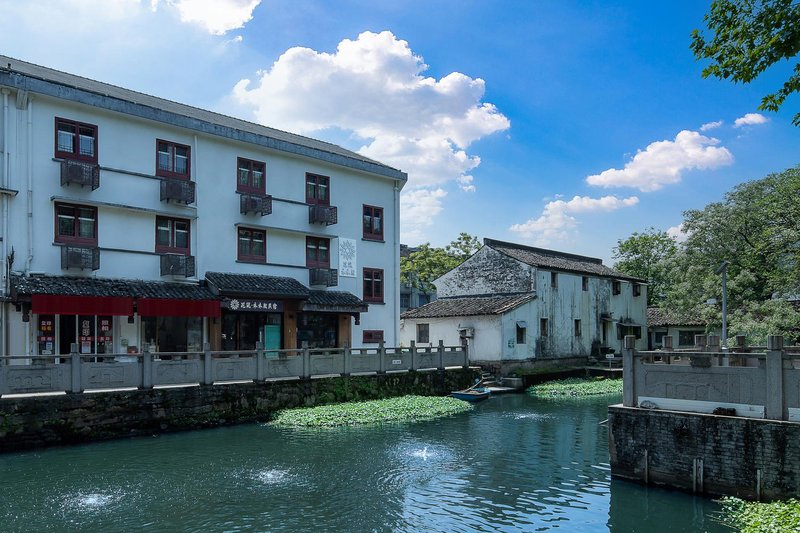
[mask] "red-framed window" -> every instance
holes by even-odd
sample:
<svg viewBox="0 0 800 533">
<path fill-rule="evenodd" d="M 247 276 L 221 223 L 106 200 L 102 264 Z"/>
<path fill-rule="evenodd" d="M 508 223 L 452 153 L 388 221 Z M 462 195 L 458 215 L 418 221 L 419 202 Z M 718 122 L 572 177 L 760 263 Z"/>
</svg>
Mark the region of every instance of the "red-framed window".
<svg viewBox="0 0 800 533">
<path fill-rule="evenodd" d="M 365 268 L 363 270 L 363 300 L 369 302 L 376 302 L 383 303 L 384 299 L 384 273 L 383 269 Z"/>
<path fill-rule="evenodd" d="M 190 148 L 189 146 L 163 140 L 156 140 L 156 175 L 162 177 L 185 179 L 190 179 Z"/>
<path fill-rule="evenodd" d="M 66 119 L 55 117 L 55 157 L 97 163 L 98 158 L 97 154 L 98 142 L 98 129 L 96 125 L 88 124 Z"/>
<path fill-rule="evenodd" d="M 254 194 L 266 194 L 266 166 L 264 162 L 255 161 L 243 158 L 237 158 L 237 191 L 240 192 Z"/>
<path fill-rule="evenodd" d="M 306 237 L 306 266 L 309 268 L 330 268 L 330 240 L 326 238 L 310 237 Z"/>
<path fill-rule="evenodd" d="M 313 205 L 330 205 L 330 177 L 310 173 L 306 173 L 306 203 Z"/>
<path fill-rule="evenodd" d="M 55 206 L 55 242 L 75 244 L 97 245 L 97 225 L 98 219 L 96 207 L 90 206 L 57 203 Z"/>
<path fill-rule="evenodd" d="M 185 219 L 162 217 L 156 217 L 156 238 L 155 251 L 159 253 L 174 253 L 190 255 L 190 221 Z"/>
<path fill-rule="evenodd" d="M 238 230 L 238 248 L 237 257 L 239 261 L 258 263 L 266 263 L 266 232 L 263 230 L 239 227 Z"/>
<path fill-rule="evenodd" d="M 378 240 L 382 241 L 384 237 L 384 221 L 383 208 L 367 205 L 363 205 L 363 238 L 369 240 Z"/>
<path fill-rule="evenodd" d="M 384 330 L 363 330 L 362 341 L 365 344 L 378 344 L 384 340 Z"/>
</svg>

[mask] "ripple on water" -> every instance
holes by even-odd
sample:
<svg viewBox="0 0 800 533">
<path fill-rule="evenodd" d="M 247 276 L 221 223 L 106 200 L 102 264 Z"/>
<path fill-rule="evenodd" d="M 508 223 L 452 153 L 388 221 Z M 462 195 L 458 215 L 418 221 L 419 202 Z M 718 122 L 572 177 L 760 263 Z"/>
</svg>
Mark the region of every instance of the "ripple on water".
<svg viewBox="0 0 800 533">
<path fill-rule="evenodd" d="M 504 417 L 511 418 L 515 420 L 531 420 L 535 421 L 550 420 L 554 419 L 552 415 L 533 412 L 528 412 L 518 413 L 515 412 L 511 413 L 507 413 L 503 415 Z"/>
<path fill-rule="evenodd" d="M 54 507 L 60 508 L 63 513 L 91 513 L 100 512 L 112 508 L 126 497 L 126 491 L 120 488 L 99 492 L 93 491 L 79 492 L 63 497 L 63 494 L 57 499 L 52 500 Z"/>
<path fill-rule="evenodd" d="M 278 485 L 292 482 L 294 477 L 292 473 L 288 470 L 274 469 L 265 469 L 251 472 L 250 478 L 265 485 Z"/>
</svg>

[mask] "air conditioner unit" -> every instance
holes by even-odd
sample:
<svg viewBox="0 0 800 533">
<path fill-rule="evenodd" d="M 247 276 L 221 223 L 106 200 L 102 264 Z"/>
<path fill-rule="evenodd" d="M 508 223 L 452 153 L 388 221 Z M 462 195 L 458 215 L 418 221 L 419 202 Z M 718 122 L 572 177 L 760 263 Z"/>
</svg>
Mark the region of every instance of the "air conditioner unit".
<svg viewBox="0 0 800 533">
<path fill-rule="evenodd" d="M 191 277 L 195 276 L 195 257 L 176 254 L 165 254 L 160 256 L 160 270 L 162 276 L 170 275 L 175 276 Z"/>
<path fill-rule="evenodd" d="M 195 182 L 185 180 L 173 179 L 163 179 L 161 183 L 160 192 L 160 197 L 161 201 L 171 201 L 190 204 L 195 202 Z"/>
<path fill-rule="evenodd" d="M 309 269 L 309 284 L 312 286 L 319 286 L 332 287 L 338 285 L 338 272 L 336 269 L 316 268 Z"/>
<path fill-rule="evenodd" d="M 338 214 L 337 207 L 333 206 L 309 206 L 309 223 L 314 224 L 320 223 L 318 224 L 332 225 L 338 223 Z"/>
<path fill-rule="evenodd" d="M 243 214 L 250 213 L 259 214 L 263 216 L 271 214 L 272 210 L 272 198 L 270 195 L 262 196 L 247 194 L 242 194 L 240 197 L 240 213 Z"/>
<path fill-rule="evenodd" d="M 471 328 L 463 328 L 459 330 L 459 333 L 460 337 L 467 338 L 473 338 L 474 336 L 474 328 L 470 327 Z"/>
<path fill-rule="evenodd" d="M 65 160 L 61 162 L 61 186 L 73 184 L 84 186 L 89 186 L 93 191 L 99 187 L 99 166 L 78 161 Z"/>
<path fill-rule="evenodd" d="M 72 268 L 98 270 L 100 267 L 100 256 L 98 248 L 73 246 L 63 246 L 61 249 L 61 269 L 67 269 Z"/>
</svg>

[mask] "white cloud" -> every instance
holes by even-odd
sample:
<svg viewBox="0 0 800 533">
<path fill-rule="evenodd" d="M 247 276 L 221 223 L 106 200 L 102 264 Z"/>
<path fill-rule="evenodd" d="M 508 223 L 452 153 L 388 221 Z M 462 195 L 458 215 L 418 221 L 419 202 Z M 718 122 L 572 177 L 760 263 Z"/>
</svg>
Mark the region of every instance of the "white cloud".
<svg viewBox="0 0 800 533">
<path fill-rule="evenodd" d="M 763 124 L 769 121 L 767 117 L 758 113 L 748 113 L 743 116 L 738 118 L 734 122 L 734 128 L 739 128 L 745 126 L 747 126 Z"/>
<path fill-rule="evenodd" d="M 442 188 L 435 189 L 416 189 L 403 192 L 400 199 L 400 211 L 404 220 L 401 226 L 401 241 L 407 243 L 419 243 L 425 240 L 425 229 L 432 224 L 433 218 L 442 211 L 442 199 L 448 194 Z"/>
<path fill-rule="evenodd" d="M 212 34 L 217 35 L 222 35 L 233 29 L 241 28 L 246 23 L 251 20 L 254 9 L 260 4 L 261 0 L 164 0 L 169 4 L 177 8 L 182 22 L 199 24 Z M 153 0 L 154 5 L 157 0 Z"/>
<path fill-rule="evenodd" d="M 685 242 L 688 237 L 688 233 L 685 231 L 683 223 L 679 224 L 680 225 L 669 227 L 666 231 L 667 235 L 675 239 L 675 241 L 680 243 Z"/>
<path fill-rule="evenodd" d="M 666 140 L 651 143 L 643 150 L 639 150 L 633 158 L 621 170 L 612 168 L 586 178 L 587 184 L 603 187 L 634 187 L 644 192 L 655 191 L 666 185 L 680 182 L 684 171 L 694 169 L 712 169 L 733 163 L 733 154 L 723 146 L 716 146 L 721 142 L 714 138 L 704 136 L 697 132 L 685 130 L 678 133 L 674 141 Z"/>
<path fill-rule="evenodd" d="M 700 131 L 704 132 L 709 130 L 718 128 L 722 126 L 724 122 L 722 120 L 718 121 L 715 121 L 703 124 L 700 128 Z"/>
<path fill-rule="evenodd" d="M 542 246 L 550 244 L 558 240 L 564 240 L 570 238 L 579 221 L 571 215 L 598 212 L 610 212 L 622 208 L 636 205 L 639 201 L 638 197 L 634 196 L 622 199 L 610 195 L 599 198 L 595 198 L 584 196 L 575 196 L 569 201 L 560 200 L 552 201 L 546 204 L 541 215 L 524 223 L 511 226 L 510 230 L 518 233 L 527 238 L 534 238 L 536 244 Z"/>
<path fill-rule="evenodd" d="M 485 89 L 484 81 L 454 71 L 439 80 L 421 75 L 427 68 L 422 58 L 414 54 L 406 41 L 397 39 L 390 31 L 380 33 L 364 32 L 354 40 L 346 39 L 340 42 L 335 53 L 326 53 L 299 47 L 289 49 L 267 70 L 260 72 L 257 81 L 242 80 L 234 87 L 232 96 L 238 105 L 249 106 L 256 120 L 270 126 L 305 134 L 316 134 L 330 128 L 349 130 L 366 140 L 359 153 L 406 171 L 409 176 L 408 188 L 434 188 L 455 181 L 468 191 L 475 188 L 469 172 L 480 164 L 479 158 L 466 152 L 471 143 L 483 137 L 510 128 L 510 122 L 492 104 L 481 102 Z M 404 223 L 410 218 L 404 212 Z"/>
</svg>

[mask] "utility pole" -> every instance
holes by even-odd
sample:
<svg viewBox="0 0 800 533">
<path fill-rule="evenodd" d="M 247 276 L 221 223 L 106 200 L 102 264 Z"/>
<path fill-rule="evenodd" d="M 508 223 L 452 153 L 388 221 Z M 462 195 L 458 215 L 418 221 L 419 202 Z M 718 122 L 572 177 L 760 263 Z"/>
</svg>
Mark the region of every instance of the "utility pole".
<svg viewBox="0 0 800 533">
<path fill-rule="evenodd" d="M 727 351 L 727 274 L 727 268 L 730 263 L 725 259 L 715 271 L 716 274 L 721 274 L 722 290 L 722 321 L 721 344 L 723 351 Z"/>
</svg>

